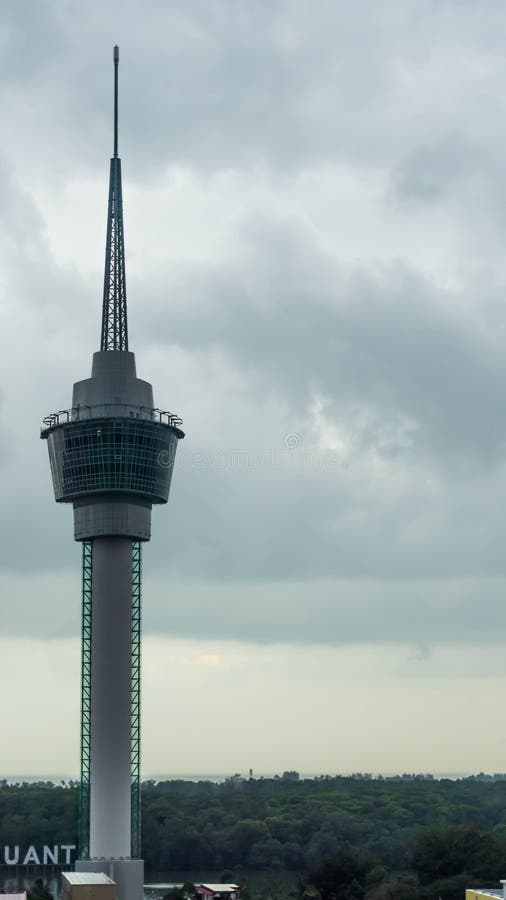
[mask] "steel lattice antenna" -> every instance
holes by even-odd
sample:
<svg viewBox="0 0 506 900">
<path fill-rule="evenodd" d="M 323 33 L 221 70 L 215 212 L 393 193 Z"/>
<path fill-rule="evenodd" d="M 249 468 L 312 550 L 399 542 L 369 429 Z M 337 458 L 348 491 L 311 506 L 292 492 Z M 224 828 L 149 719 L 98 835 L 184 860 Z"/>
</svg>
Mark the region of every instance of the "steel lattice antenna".
<svg viewBox="0 0 506 900">
<path fill-rule="evenodd" d="M 121 170 L 121 161 L 118 155 L 118 78 L 119 48 L 116 44 L 113 51 L 114 73 L 114 154 L 110 162 L 110 176 L 106 246 L 101 339 L 101 351 L 128 351 L 128 341 L 126 287 L 124 239 Z"/>
</svg>

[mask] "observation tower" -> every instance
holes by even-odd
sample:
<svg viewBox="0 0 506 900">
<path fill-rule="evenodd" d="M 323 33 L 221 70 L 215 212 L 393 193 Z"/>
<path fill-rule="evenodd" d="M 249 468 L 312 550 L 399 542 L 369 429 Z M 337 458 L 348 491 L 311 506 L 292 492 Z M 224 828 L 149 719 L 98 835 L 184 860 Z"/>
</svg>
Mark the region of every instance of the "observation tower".
<svg viewBox="0 0 506 900">
<path fill-rule="evenodd" d="M 74 539 L 82 543 L 82 669 L 81 692 L 81 772 L 78 871 L 103 871 L 117 881 L 120 900 L 141 900 L 143 893 L 143 866 L 140 842 L 140 674 L 142 542 L 150 540 L 152 505 L 167 503 L 178 440 L 184 437 L 181 419 L 154 406 L 152 385 L 137 378 L 134 352 L 129 352 L 128 337 L 121 169 L 118 153 L 118 78 L 119 48 L 114 46 L 114 152 L 110 164 L 110 174 L 100 350 L 93 354 L 91 377 L 73 384 L 72 408 L 46 416 L 40 436 L 47 441 L 55 498 L 58 503 L 72 503 L 74 514 Z"/>
</svg>

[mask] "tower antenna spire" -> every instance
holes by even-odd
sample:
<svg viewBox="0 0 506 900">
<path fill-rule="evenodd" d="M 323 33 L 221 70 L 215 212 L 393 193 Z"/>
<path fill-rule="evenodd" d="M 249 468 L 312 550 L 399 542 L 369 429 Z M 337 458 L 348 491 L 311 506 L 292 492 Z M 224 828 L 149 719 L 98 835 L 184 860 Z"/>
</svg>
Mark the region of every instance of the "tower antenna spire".
<svg viewBox="0 0 506 900">
<path fill-rule="evenodd" d="M 127 307 L 123 215 L 121 168 L 121 161 L 118 155 L 118 84 L 119 46 L 115 45 L 113 51 L 114 75 L 114 152 L 110 162 L 110 173 L 105 262 L 101 338 L 101 351 L 128 351 Z"/>
<path fill-rule="evenodd" d="M 117 158 L 118 154 L 118 78 L 119 56 L 119 46 L 115 45 L 113 49 L 114 75 L 114 157 Z"/>
</svg>

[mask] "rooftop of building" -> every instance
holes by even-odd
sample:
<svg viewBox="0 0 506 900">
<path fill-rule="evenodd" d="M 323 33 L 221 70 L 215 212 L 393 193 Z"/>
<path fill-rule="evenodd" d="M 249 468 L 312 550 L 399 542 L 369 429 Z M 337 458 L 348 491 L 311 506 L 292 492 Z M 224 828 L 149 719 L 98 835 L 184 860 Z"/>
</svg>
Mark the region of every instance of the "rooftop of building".
<svg viewBox="0 0 506 900">
<path fill-rule="evenodd" d="M 200 888 L 213 893 L 231 893 L 235 892 L 239 890 L 239 886 L 235 884 L 227 883 L 212 883 L 214 884 L 207 883 L 203 883 L 196 886 L 198 890 Z"/>
<path fill-rule="evenodd" d="M 66 879 L 72 885 L 81 885 L 114 884 L 114 881 L 104 873 L 94 872 L 62 872 L 62 878 Z"/>
<path fill-rule="evenodd" d="M 481 900 L 481 898 L 493 898 L 503 900 L 504 896 L 503 889 L 495 888 L 471 888 L 466 891 L 466 900 Z"/>
</svg>

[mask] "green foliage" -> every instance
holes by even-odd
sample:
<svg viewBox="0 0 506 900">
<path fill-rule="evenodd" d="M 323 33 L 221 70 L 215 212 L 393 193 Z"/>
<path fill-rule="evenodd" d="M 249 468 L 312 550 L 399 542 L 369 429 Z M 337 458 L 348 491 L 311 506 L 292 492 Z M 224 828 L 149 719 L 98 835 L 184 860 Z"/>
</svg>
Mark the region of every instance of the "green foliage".
<svg viewBox="0 0 506 900">
<path fill-rule="evenodd" d="M 348 847 L 343 845 L 336 850 L 332 856 L 325 859 L 317 866 L 308 872 L 307 879 L 309 884 L 316 888 L 321 900 L 360 900 L 364 900 L 368 878 L 377 865 L 377 860 L 369 853 Z"/>
<path fill-rule="evenodd" d="M 288 771 L 273 779 L 243 779 L 238 773 L 224 783 L 180 781 L 145 782 L 142 795 L 143 851 L 147 873 L 162 872 L 226 873 L 225 881 L 241 882 L 250 900 L 289 900 L 288 880 L 302 879 L 298 896 L 311 900 L 427 900 L 440 896 L 445 900 L 463 896 L 463 887 L 479 884 L 497 885 L 506 872 L 506 779 L 436 780 L 427 776 L 405 775 L 392 779 L 362 776 L 303 779 L 296 772 Z M 0 781 L 0 846 L 76 843 L 77 821 L 77 785 L 47 783 L 12 785 Z M 250 870 L 265 873 L 265 887 L 257 890 L 238 873 Z M 34 887 L 31 900 L 48 900 L 41 887 Z M 168 900 L 183 900 L 173 895 Z"/>
<path fill-rule="evenodd" d="M 493 832 L 480 830 L 476 825 L 450 825 L 437 828 L 426 827 L 419 830 L 411 840 L 411 865 L 422 884 L 429 884 L 465 875 L 468 881 L 491 883 L 498 882 L 503 875 L 506 856 L 506 840 Z"/>
<path fill-rule="evenodd" d="M 369 890 L 366 894 L 365 900 L 424 900 L 425 896 L 421 889 L 411 877 L 401 876 L 396 878 L 384 880 L 378 885 Z M 461 896 L 458 900 L 462 900 Z"/>
<path fill-rule="evenodd" d="M 44 884 L 42 879 L 37 879 L 32 886 L 27 892 L 27 900 L 53 900 L 53 896 Z"/>
<path fill-rule="evenodd" d="M 62 842 L 77 843 L 77 788 L 76 784 L 55 786 L 48 782 L 40 782 L 33 784 L 9 785 L 5 782 L 0 782 L 0 846 L 9 845 L 19 845 L 25 848 L 35 842 L 49 845 Z"/>
</svg>

